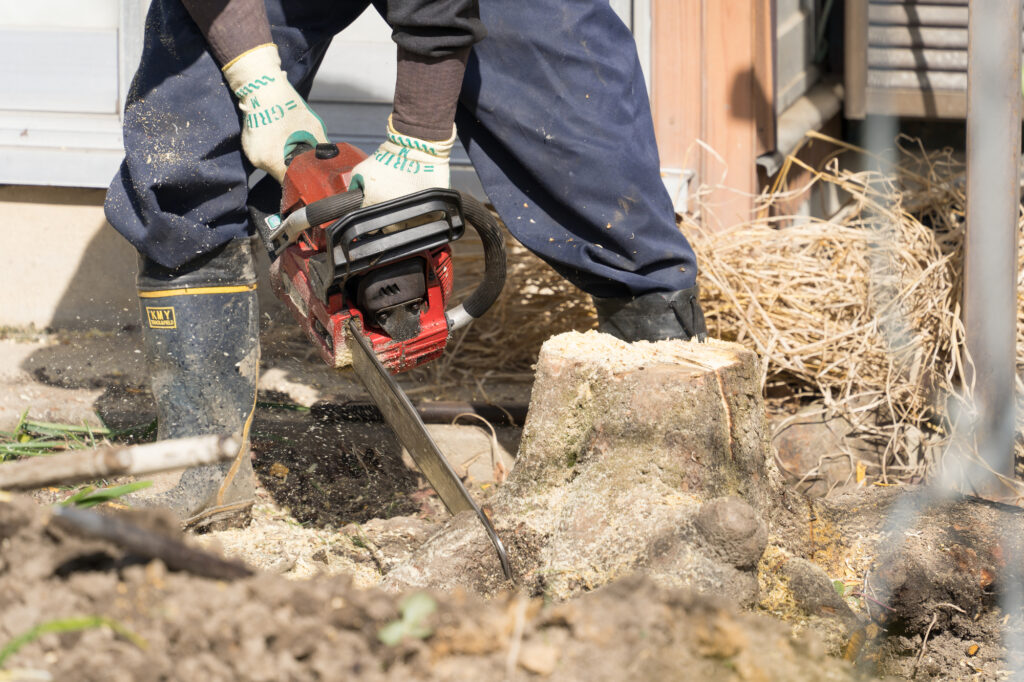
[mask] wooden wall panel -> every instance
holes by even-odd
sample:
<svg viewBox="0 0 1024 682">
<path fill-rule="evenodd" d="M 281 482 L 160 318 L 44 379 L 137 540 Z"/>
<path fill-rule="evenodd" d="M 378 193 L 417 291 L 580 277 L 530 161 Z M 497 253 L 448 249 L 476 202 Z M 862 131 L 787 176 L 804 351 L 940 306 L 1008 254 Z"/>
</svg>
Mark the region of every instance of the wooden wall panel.
<svg viewBox="0 0 1024 682">
<path fill-rule="evenodd" d="M 702 135 L 703 73 L 703 46 L 702 29 L 704 0 L 653 0 L 652 5 L 652 107 L 663 167 L 696 168 L 696 160 L 691 152 L 694 142 Z"/>
<path fill-rule="evenodd" d="M 655 123 L 663 166 L 693 169 L 696 173 L 695 183 L 707 187 L 701 211 L 706 229 L 722 229 L 751 218 L 756 195 L 760 189 L 755 163 L 757 156 L 774 148 L 775 55 L 773 0 L 656 0 L 653 4 L 653 72 L 652 95 Z"/>
<path fill-rule="evenodd" d="M 705 4 L 705 71 L 706 85 L 704 139 L 716 153 L 706 155 L 704 179 L 713 189 L 706 199 L 706 211 L 710 212 L 706 225 L 711 228 L 725 227 L 749 219 L 751 206 L 750 196 L 756 193 L 756 155 L 755 87 L 753 44 L 753 4 L 748 0 L 713 0 Z"/>
</svg>

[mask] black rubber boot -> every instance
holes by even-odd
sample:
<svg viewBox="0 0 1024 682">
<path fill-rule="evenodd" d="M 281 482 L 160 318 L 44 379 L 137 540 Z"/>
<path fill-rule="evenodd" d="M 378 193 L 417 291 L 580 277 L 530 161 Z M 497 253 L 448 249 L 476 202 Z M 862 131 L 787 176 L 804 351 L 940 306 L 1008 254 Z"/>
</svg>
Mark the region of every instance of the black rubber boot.
<svg viewBox="0 0 1024 682">
<path fill-rule="evenodd" d="M 707 337 L 707 330 L 703 312 L 699 303 L 699 289 L 697 285 L 688 289 L 672 292 L 656 292 L 634 297 L 610 298 L 593 298 L 598 317 L 598 330 L 629 342 L 641 340 L 652 341 L 675 339 L 687 340 L 694 338 L 702 343 Z"/>
<path fill-rule="evenodd" d="M 248 523 L 254 501 L 255 480 L 249 448 L 249 432 L 254 410 L 259 363 L 258 306 L 252 253 L 249 240 L 237 239 L 209 255 L 176 270 L 169 270 L 146 258 L 141 258 L 138 286 L 142 312 L 143 337 L 151 374 L 151 386 L 158 409 L 158 439 L 214 434 L 241 434 L 242 446 L 233 461 L 187 469 L 162 492 L 157 485 L 126 500 L 136 506 L 163 506 L 175 513 L 186 529 L 237 527 Z"/>
</svg>

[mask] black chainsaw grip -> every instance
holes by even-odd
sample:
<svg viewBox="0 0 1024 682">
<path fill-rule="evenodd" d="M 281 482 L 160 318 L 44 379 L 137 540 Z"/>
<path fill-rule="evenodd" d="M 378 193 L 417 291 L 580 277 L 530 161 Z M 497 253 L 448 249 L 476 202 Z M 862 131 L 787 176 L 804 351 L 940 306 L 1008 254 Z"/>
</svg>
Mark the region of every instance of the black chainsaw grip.
<svg viewBox="0 0 1024 682">
<path fill-rule="evenodd" d="M 321 199 L 306 206 L 306 218 L 310 226 L 316 226 L 342 217 L 361 207 L 363 200 L 363 191 L 357 188 Z"/>
<path fill-rule="evenodd" d="M 464 215 L 480 236 L 484 251 L 485 270 L 482 282 L 461 305 L 472 318 L 479 318 L 495 303 L 503 288 L 506 277 L 506 253 L 503 233 L 497 221 L 488 209 L 473 197 L 461 192 Z"/>
</svg>

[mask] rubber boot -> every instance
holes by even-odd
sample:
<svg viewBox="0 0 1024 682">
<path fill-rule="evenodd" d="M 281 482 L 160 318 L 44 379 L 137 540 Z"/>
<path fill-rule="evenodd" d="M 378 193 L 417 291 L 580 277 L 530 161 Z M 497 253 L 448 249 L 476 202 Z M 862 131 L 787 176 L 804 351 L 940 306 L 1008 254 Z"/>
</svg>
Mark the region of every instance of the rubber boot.
<svg viewBox="0 0 1024 682">
<path fill-rule="evenodd" d="M 255 273 L 250 241 L 238 238 L 217 251 L 175 270 L 169 270 L 146 258 L 141 258 L 138 285 L 142 313 L 143 337 L 151 374 L 151 387 L 157 406 L 159 439 L 215 434 L 240 434 L 243 445 L 232 461 L 186 469 L 175 482 L 163 481 L 164 492 L 157 485 L 126 500 L 135 506 L 159 506 L 169 508 L 187 529 L 238 527 L 248 523 L 254 501 L 255 480 L 249 447 L 249 432 L 254 412 L 259 361 L 258 314 Z"/>
<path fill-rule="evenodd" d="M 688 289 L 672 292 L 655 292 L 634 297 L 612 298 L 593 298 L 598 317 L 598 330 L 629 342 L 642 340 L 651 341 L 675 339 L 687 340 L 694 338 L 702 343 L 707 337 L 707 329 L 703 312 L 699 303 L 699 287 L 695 285 Z"/>
</svg>

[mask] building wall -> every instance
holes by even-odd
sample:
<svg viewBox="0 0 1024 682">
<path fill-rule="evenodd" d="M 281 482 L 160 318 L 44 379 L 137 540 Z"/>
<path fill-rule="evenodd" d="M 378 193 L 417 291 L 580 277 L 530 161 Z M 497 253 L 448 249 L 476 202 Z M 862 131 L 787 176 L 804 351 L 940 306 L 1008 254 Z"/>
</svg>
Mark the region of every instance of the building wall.
<svg viewBox="0 0 1024 682">
<path fill-rule="evenodd" d="M 7 186 L 0 188 L 0 249 L 4 254 L 4 265 L 0 270 L 0 327 L 116 328 L 137 323 L 137 304 L 133 296 L 136 267 L 135 250 L 111 228 L 104 218 L 102 208 L 104 192 L 97 189 Z"/>
</svg>

